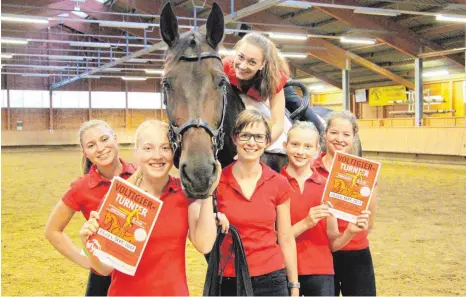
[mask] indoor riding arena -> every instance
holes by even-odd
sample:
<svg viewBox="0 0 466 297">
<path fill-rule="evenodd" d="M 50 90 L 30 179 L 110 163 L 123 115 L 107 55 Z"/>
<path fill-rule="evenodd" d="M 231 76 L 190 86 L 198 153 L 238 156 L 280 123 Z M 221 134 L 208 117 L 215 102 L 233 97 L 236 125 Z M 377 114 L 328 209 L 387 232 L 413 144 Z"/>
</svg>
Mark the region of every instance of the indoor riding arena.
<svg viewBox="0 0 466 297">
<path fill-rule="evenodd" d="M 300 1 L 268 0 L 217 0 L 224 14 L 224 37 L 219 49 L 220 58 L 236 54 L 234 46 L 248 31 L 262 32 L 276 45 L 289 63 L 291 76 L 306 85 L 310 94 L 310 106 L 335 110 L 349 110 L 357 116 L 363 157 L 381 163 L 381 171 L 376 185 L 377 203 L 374 226 L 369 235 L 378 296 L 431 296 L 466 295 L 466 239 L 464 207 L 466 203 L 466 104 L 465 42 L 466 1 L 460 0 L 331 0 Z M 135 129 L 148 118 L 168 121 L 163 97 L 162 84 L 166 45 L 159 32 L 160 12 L 167 0 L 2 0 L 1 5 L 1 174 L 2 178 L 1 221 L 2 246 L 1 295 L 56 296 L 81 296 L 85 294 L 89 270 L 82 268 L 57 251 L 44 235 L 45 225 L 54 208 L 69 188 L 71 182 L 82 175 L 81 161 L 83 154 L 77 131 L 84 122 L 95 119 L 106 121 L 116 132 L 121 157 L 130 162 L 136 162 L 133 150 Z M 179 33 L 191 30 L 206 31 L 206 20 L 214 5 L 212 0 L 170 0 L 172 8 L 178 19 Z M 188 240 L 186 258 L 188 284 L 191 296 L 202 295 L 207 267 L 206 260 Z M 77 211 L 64 231 L 79 249 L 84 248 L 78 234 L 86 219 Z M 171 174 L 179 176 L 175 167 Z"/>
</svg>

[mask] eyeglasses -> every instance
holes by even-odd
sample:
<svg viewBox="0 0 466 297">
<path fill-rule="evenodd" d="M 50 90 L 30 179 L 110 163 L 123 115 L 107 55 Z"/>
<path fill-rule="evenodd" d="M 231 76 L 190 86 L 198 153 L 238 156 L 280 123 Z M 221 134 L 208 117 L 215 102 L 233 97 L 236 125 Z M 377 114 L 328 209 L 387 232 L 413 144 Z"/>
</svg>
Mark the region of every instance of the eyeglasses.
<svg viewBox="0 0 466 297">
<path fill-rule="evenodd" d="M 253 134 L 245 132 L 241 132 L 236 134 L 238 135 L 240 141 L 245 141 L 243 142 L 249 141 L 253 136 L 256 143 L 264 143 L 266 142 L 268 138 L 266 134 Z"/>
</svg>

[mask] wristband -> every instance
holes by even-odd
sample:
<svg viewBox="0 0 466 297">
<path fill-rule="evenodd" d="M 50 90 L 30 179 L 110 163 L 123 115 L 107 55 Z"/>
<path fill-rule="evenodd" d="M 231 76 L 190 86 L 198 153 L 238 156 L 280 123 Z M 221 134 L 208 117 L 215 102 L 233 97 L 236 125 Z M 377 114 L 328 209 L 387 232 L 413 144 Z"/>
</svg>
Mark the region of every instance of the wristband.
<svg viewBox="0 0 466 297">
<path fill-rule="evenodd" d="M 295 288 L 299 289 L 300 287 L 300 282 L 288 282 L 288 288 Z"/>
</svg>

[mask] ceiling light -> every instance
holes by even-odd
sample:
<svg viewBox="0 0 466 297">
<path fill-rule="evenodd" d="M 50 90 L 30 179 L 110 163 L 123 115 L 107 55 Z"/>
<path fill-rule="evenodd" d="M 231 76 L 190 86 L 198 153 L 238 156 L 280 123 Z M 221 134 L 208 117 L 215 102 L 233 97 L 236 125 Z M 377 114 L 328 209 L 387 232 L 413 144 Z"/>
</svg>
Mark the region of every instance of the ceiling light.
<svg viewBox="0 0 466 297">
<path fill-rule="evenodd" d="M 57 66 L 41 65 L 26 65 L 29 67 L 41 69 L 48 70 L 64 70 L 67 69 L 63 66 Z"/>
<path fill-rule="evenodd" d="M 1 54 L 1 58 L 4 59 L 8 59 L 12 58 L 13 54 Z"/>
<path fill-rule="evenodd" d="M 466 23 L 466 16 L 456 15 L 437 15 L 436 20 L 439 21 L 444 21 L 459 22 Z"/>
<path fill-rule="evenodd" d="M 78 56 L 60 55 L 50 55 L 49 54 L 48 59 L 59 60 L 83 60 L 89 57 L 82 56 Z"/>
<path fill-rule="evenodd" d="M 122 70 L 119 68 L 106 68 L 102 69 L 102 72 L 119 72 Z"/>
<path fill-rule="evenodd" d="M 149 60 L 146 59 L 134 58 L 135 59 L 131 59 L 126 62 L 141 63 L 145 63 Z"/>
<path fill-rule="evenodd" d="M 375 44 L 376 42 L 376 40 L 371 38 L 355 38 L 345 37 L 343 36 L 339 38 L 342 43 L 348 43 L 365 44 Z"/>
<path fill-rule="evenodd" d="M 289 0 L 291 1 L 286 1 L 277 5 L 278 6 L 293 8 L 298 8 L 307 9 L 312 7 L 312 5 L 311 3 L 307 3 L 302 1 L 293 1 Z"/>
<path fill-rule="evenodd" d="M 28 43 L 28 41 L 24 39 L 17 39 L 7 38 L 4 38 L 0 39 L 1 44 L 2 43 L 15 44 L 20 44 L 24 45 Z"/>
<path fill-rule="evenodd" d="M 277 39 L 296 40 L 306 40 L 308 39 L 308 35 L 296 34 L 279 33 L 275 33 L 271 32 L 273 33 L 269 33 L 270 38 Z"/>
<path fill-rule="evenodd" d="M 101 77 L 102 76 L 92 75 L 86 75 L 83 77 L 87 78 L 100 79 Z"/>
<path fill-rule="evenodd" d="M 41 73 L 23 73 L 22 76 L 25 77 L 49 77 L 49 74 Z"/>
<path fill-rule="evenodd" d="M 236 52 L 234 51 L 236 50 L 222 49 L 218 51 L 220 55 L 224 55 L 226 56 L 231 55 L 235 55 Z"/>
<path fill-rule="evenodd" d="M 145 69 L 145 72 L 148 74 L 162 74 L 165 72 L 161 69 Z"/>
<path fill-rule="evenodd" d="M 75 10 L 71 11 L 71 13 L 75 14 L 75 15 L 80 17 L 83 18 L 87 18 L 88 16 L 88 14 L 84 12 L 77 10 L 76 11 L 76 7 Z"/>
<path fill-rule="evenodd" d="M 281 53 L 282 56 L 288 58 L 296 58 L 303 59 L 307 57 L 307 54 L 297 53 Z"/>
<path fill-rule="evenodd" d="M 148 78 L 146 77 L 127 76 L 124 76 L 120 78 L 124 79 L 122 80 L 133 81 L 144 81 Z"/>
<path fill-rule="evenodd" d="M 449 71 L 446 69 L 441 69 L 443 70 L 439 70 L 426 72 L 423 73 L 423 77 L 438 77 L 445 76 L 449 74 Z"/>
<path fill-rule="evenodd" d="M 324 88 L 324 85 L 320 84 L 316 84 L 314 85 L 310 85 L 308 86 L 308 90 L 320 90 Z"/>
<path fill-rule="evenodd" d="M 386 9 L 380 9 L 365 7 L 360 7 L 362 8 L 358 8 L 353 11 L 354 13 L 363 14 L 373 15 L 386 16 L 394 17 L 400 15 L 400 13 L 394 10 Z"/>
<path fill-rule="evenodd" d="M 103 27 L 108 27 L 127 28 L 131 28 L 144 29 L 148 28 L 149 25 L 144 23 L 134 22 L 127 22 L 107 21 L 102 21 L 98 24 Z"/>
<path fill-rule="evenodd" d="M 69 14 L 67 13 L 62 13 L 58 15 L 56 16 L 58 17 L 69 17 Z"/>
<path fill-rule="evenodd" d="M 111 46 L 111 44 L 98 42 L 70 42 L 69 44 L 70 46 L 79 47 L 88 47 L 105 48 L 110 48 Z"/>
<path fill-rule="evenodd" d="M 47 18 L 38 17 L 28 16 L 4 14 L 3 13 L 0 17 L 1 21 L 19 22 L 24 23 L 33 23 L 48 24 L 48 22 L 49 22 Z"/>
</svg>

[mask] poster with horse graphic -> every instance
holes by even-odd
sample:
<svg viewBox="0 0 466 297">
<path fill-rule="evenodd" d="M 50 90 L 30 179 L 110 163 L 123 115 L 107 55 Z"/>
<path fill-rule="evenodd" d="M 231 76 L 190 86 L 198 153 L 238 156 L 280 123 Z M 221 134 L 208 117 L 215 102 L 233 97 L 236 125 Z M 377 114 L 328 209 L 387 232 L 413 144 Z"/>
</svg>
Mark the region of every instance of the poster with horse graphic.
<svg viewBox="0 0 466 297">
<path fill-rule="evenodd" d="M 322 202 L 330 201 L 333 206 L 331 211 L 335 217 L 352 223 L 356 223 L 356 217 L 360 215 L 362 210 L 367 210 L 369 206 L 374 188 L 381 168 L 381 164 L 377 162 L 340 152 L 336 152 L 327 181 L 322 199 Z"/>
<path fill-rule="evenodd" d="M 86 244 L 86 249 L 101 261 L 128 275 L 134 275 L 164 202 L 149 194 L 119 177 L 114 177 L 109 190 L 99 209 L 99 228 L 96 234 L 91 235 Z"/>
</svg>

